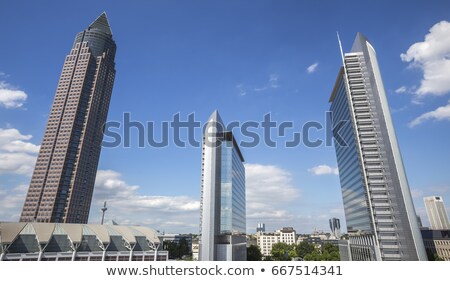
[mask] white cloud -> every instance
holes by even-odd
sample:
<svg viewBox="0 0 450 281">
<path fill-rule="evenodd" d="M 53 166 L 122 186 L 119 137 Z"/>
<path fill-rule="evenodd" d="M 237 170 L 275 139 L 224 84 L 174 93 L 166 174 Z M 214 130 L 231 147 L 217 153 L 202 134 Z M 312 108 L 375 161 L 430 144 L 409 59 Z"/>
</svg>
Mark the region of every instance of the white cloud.
<svg viewBox="0 0 450 281">
<path fill-rule="evenodd" d="M 269 77 L 269 87 L 272 88 L 279 88 L 280 86 L 278 82 L 279 78 L 279 75 L 277 74 L 271 74 Z"/>
<path fill-rule="evenodd" d="M 318 62 L 315 63 L 307 67 L 307 72 L 310 73 L 314 73 L 316 71 L 319 64 Z"/>
<path fill-rule="evenodd" d="M 107 205 L 106 220 L 112 219 L 121 224 L 144 224 L 161 230 L 179 232 L 198 232 L 200 211 L 200 198 L 193 198 L 186 196 L 166 196 L 144 195 L 140 193 L 141 187 L 127 183 L 118 172 L 110 170 L 98 170 L 91 210 L 90 222 L 98 222 L 101 218 L 100 209 L 104 201 L 108 201 Z M 291 225 L 297 217 L 288 209 L 289 205 L 296 202 L 300 195 L 300 190 L 292 184 L 292 174 L 276 166 L 255 164 L 246 164 L 246 189 L 247 221 L 248 229 L 252 230 L 257 223 L 262 221 L 280 227 L 284 224 Z"/>
<path fill-rule="evenodd" d="M 319 165 L 312 168 L 308 169 L 308 173 L 309 172 L 314 175 L 337 175 L 339 174 L 338 169 L 327 165 Z"/>
<path fill-rule="evenodd" d="M 23 135 L 16 129 L 12 128 L 4 129 L 0 128 L 0 150 L 11 152 L 19 152 L 34 153 L 38 153 L 39 149 L 39 146 L 33 144 L 25 141 L 32 139 L 32 135 Z"/>
<path fill-rule="evenodd" d="M 253 164 L 245 163 L 246 173 L 246 190 L 247 212 L 247 227 L 251 232 L 258 222 L 264 222 L 272 225 L 275 227 L 280 227 L 289 220 L 291 226 L 294 221 L 296 216 L 289 211 L 289 205 L 295 202 L 300 196 L 300 189 L 293 185 L 291 173 L 276 166 L 270 165 Z"/>
<path fill-rule="evenodd" d="M 266 90 L 269 88 L 267 86 L 263 86 L 265 87 L 257 88 L 252 89 L 256 92 L 261 92 Z"/>
<path fill-rule="evenodd" d="M 36 157 L 28 154 L 22 153 L 0 153 L 0 174 L 5 173 L 18 174 L 27 175 L 31 175 L 35 163 Z"/>
<path fill-rule="evenodd" d="M 267 85 L 265 85 L 261 87 L 255 87 L 253 90 L 253 91 L 258 92 L 266 91 L 266 90 L 279 88 L 280 87 L 279 82 L 279 75 L 274 73 L 269 75 L 269 78 L 266 84 Z"/>
<path fill-rule="evenodd" d="M 411 189 L 411 194 L 412 198 L 416 199 L 417 198 L 423 198 L 423 191 L 419 189 Z"/>
<path fill-rule="evenodd" d="M 140 193 L 140 187 L 136 185 L 131 185 L 122 179 L 120 173 L 112 170 L 98 170 L 96 180 L 92 205 L 90 215 L 90 222 L 99 222 L 101 218 L 100 209 L 104 201 L 107 201 L 108 212 L 106 212 L 105 219 L 112 219 L 121 224 L 138 224 L 151 226 L 160 230 L 184 232 L 198 232 L 199 220 L 199 210 L 200 204 L 199 199 L 191 198 L 187 196 L 166 196 L 144 195 Z"/>
<path fill-rule="evenodd" d="M 239 84 L 235 86 L 238 91 L 239 91 L 239 95 L 243 96 L 247 94 L 247 93 L 243 85 L 244 84 Z"/>
<path fill-rule="evenodd" d="M 266 222 L 270 222 L 277 221 L 275 222 L 286 221 L 290 221 L 296 217 L 293 214 L 286 210 L 269 210 L 259 209 L 247 214 L 247 220 L 255 220 L 259 222 L 262 221 Z M 253 224 L 249 225 L 249 229 L 253 227 L 257 224 Z"/>
<path fill-rule="evenodd" d="M 400 93 L 398 94 L 404 93 L 408 90 L 407 89 L 405 86 L 402 86 L 395 90 L 395 93 Z"/>
<path fill-rule="evenodd" d="M 36 159 L 39 148 L 40 147 L 28 141 L 33 137 L 30 135 L 23 135 L 16 129 L 12 128 L 4 129 L 0 128 L 0 174 L 5 173 L 21 174 L 26 175 L 31 175 Z"/>
<path fill-rule="evenodd" d="M 446 94 L 450 91 L 450 22 L 442 21 L 433 26 L 425 37 L 424 41 L 415 43 L 409 47 L 406 53 L 400 55 L 402 60 L 406 62 L 410 62 L 412 67 L 419 67 L 423 72 L 423 76 L 420 87 L 416 91 L 417 96 L 434 95 L 438 96 Z"/>
<path fill-rule="evenodd" d="M 0 105 L 6 108 L 17 108 L 22 107 L 27 98 L 27 94 L 23 91 L 15 89 L 8 84 L 2 81 L 0 81 Z"/>
<path fill-rule="evenodd" d="M 246 181 L 247 203 L 252 204 L 257 203 L 261 204 L 284 203 L 294 200 L 300 195 L 299 189 L 295 187 L 292 182 L 292 177 L 291 173 L 276 166 L 271 165 L 251 164 L 245 164 L 246 172 Z"/>
<path fill-rule="evenodd" d="M 445 120 L 449 120 L 450 122 L 450 99 L 447 105 L 439 107 L 436 109 L 432 111 L 423 114 L 416 118 L 412 121 L 409 123 L 409 127 L 414 127 L 424 122 L 425 121 L 434 119 L 440 121 Z"/>
<path fill-rule="evenodd" d="M 19 220 L 21 211 L 25 200 L 26 193 L 28 189 L 28 185 L 22 184 L 11 189 L 7 189 L 0 186 L 0 221 L 10 221 L 15 222 Z"/>
</svg>

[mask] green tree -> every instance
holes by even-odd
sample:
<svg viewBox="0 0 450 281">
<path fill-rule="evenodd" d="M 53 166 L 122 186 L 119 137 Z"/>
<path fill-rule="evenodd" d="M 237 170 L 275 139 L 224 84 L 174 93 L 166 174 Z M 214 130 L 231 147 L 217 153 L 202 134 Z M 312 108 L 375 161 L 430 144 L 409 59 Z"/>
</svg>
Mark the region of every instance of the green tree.
<svg viewBox="0 0 450 281">
<path fill-rule="evenodd" d="M 185 257 L 190 255 L 191 253 L 188 242 L 185 238 L 181 238 L 178 243 L 177 243 L 173 241 L 165 241 L 164 244 L 163 248 L 169 252 L 169 259 L 180 259 L 185 258 Z"/>
<path fill-rule="evenodd" d="M 267 261 L 274 261 L 274 259 L 270 256 L 264 256 L 264 259 L 262 260 Z"/>
<path fill-rule="evenodd" d="M 304 258 L 305 261 L 321 261 L 323 258 L 321 251 L 319 249 L 315 249 L 314 251 L 305 255 Z"/>
<path fill-rule="evenodd" d="M 438 253 L 435 253 L 429 250 L 426 250 L 427 255 L 428 259 L 428 261 L 444 261 L 444 259 L 443 259 L 436 254 Z"/>
<path fill-rule="evenodd" d="M 185 238 L 181 238 L 178 244 L 178 257 L 176 257 L 182 259 L 185 255 L 186 256 L 190 255 L 191 251 L 190 247 L 189 246 L 188 242 Z"/>
<path fill-rule="evenodd" d="M 330 261 L 338 261 L 340 260 L 339 247 L 336 245 L 329 243 L 324 243 L 323 245 L 323 249 L 322 253 L 326 256 L 324 256 L 325 260 Z"/>
<path fill-rule="evenodd" d="M 247 247 L 247 261 L 261 261 L 262 259 L 262 254 L 258 246 L 254 245 L 249 245 L 251 246 Z"/>
<path fill-rule="evenodd" d="M 315 246 L 312 244 L 307 242 L 306 240 L 295 246 L 296 254 L 299 258 L 305 259 L 304 258 L 307 254 L 311 254 L 315 249 Z"/>
<path fill-rule="evenodd" d="M 271 253 L 273 260 L 278 261 L 289 261 L 294 257 L 296 256 L 295 246 L 293 245 L 289 245 L 285 243 L 274 243 L 272 247 Z"/>
<path fill-rule="evenodd" d="M 165 241 L 163 246 L 164 250 L 167 250 L 169 254 L 169 259 L 177 259 L 177 258 L 179 254 L 179 248 L 177 244 L 177 243 L 170 241 Z"/>
<path fill-rule="evenodd" d="M 309 261 L 338 261 L 340 260 L 339 249 L 337 245 L 335 245 L 328 243 L 324 243 L 321 250 L 317 249 L 316 249 L 311 253 L 309 253 L 304 256 L 304 260 Z"/>
</svg>

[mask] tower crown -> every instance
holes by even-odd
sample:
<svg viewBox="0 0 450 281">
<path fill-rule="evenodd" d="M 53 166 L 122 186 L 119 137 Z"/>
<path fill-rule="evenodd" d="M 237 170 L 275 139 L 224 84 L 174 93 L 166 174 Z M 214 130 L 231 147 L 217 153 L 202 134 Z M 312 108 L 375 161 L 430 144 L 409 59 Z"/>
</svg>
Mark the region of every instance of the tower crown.
<svg viewBox="0 0 450 281">
<path fill-rule="evenodd" d="M 107 18 L 106 12 L 104 12 L 95 20 L 89 25 L 88 30 L 95 29 L 97 29 L 107 34 L 112 35 L 112 33 L 109 22 Z"/>
</svg>

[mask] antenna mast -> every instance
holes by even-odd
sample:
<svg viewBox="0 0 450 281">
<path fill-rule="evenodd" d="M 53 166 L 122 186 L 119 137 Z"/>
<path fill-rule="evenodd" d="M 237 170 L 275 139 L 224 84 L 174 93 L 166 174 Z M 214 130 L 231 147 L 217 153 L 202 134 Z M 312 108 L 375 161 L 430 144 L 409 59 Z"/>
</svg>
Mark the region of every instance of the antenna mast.
<svg viewBox="0 0 450 281">
<path fill-rule="evenodd" d="M 105 200 L 103 208 L 101 208 L 102 214 L 101 226 L 102 224 L 103 226 L 105 213 L 107 210 L 107 206 L 106 208 L 107 200 L 106 202 Z"/>
<path fill-rule="evenodd" d="M 340 33 L 336 32 L 337 33 L 337 37 L 339 45 L 341 55 L 342 61 L 344 65 L 344 69 L 345 67 L 345 63 L 343 50 L 342 45 L 339 34 Z"/>
</svg>

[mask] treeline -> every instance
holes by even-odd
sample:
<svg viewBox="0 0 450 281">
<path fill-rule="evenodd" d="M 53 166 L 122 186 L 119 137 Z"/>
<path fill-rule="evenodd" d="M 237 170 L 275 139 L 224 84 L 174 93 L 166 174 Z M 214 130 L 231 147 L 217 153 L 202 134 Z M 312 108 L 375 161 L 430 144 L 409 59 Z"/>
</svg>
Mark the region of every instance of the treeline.
<svg viewBox="0 0 450 281">
<path fill-rule="evenodd" d="M 179 242 L 177 243 L 173 241 L 165 241 L 163 245 L 164 245 L 163 249 L 168 251 L 169 253 L 169 259 L 178 259 L 176 260 L 185 259 L 192 259 L 191 256 L 191 250 L 189 246 L 188 242 L 185 238 L 181 238 Z"/>
<path fill-rule="evenodd" d="M 339 261 L 340 259 L 339 250 L 338 246 L 329 243 L 325 243 L 321 246 L 310 243 L 304 241 L 299 244 L 291 245 L 284 243 L 277 243 L 272 246 L 271 257 L 263 257 L 260 250 L 258 246 L 252 245 L 247 248 L 247 261 L 259 261 L 263 260 L 274 261 L 289 261 L 293 260 L 316 261 Z"/>
</svg>

